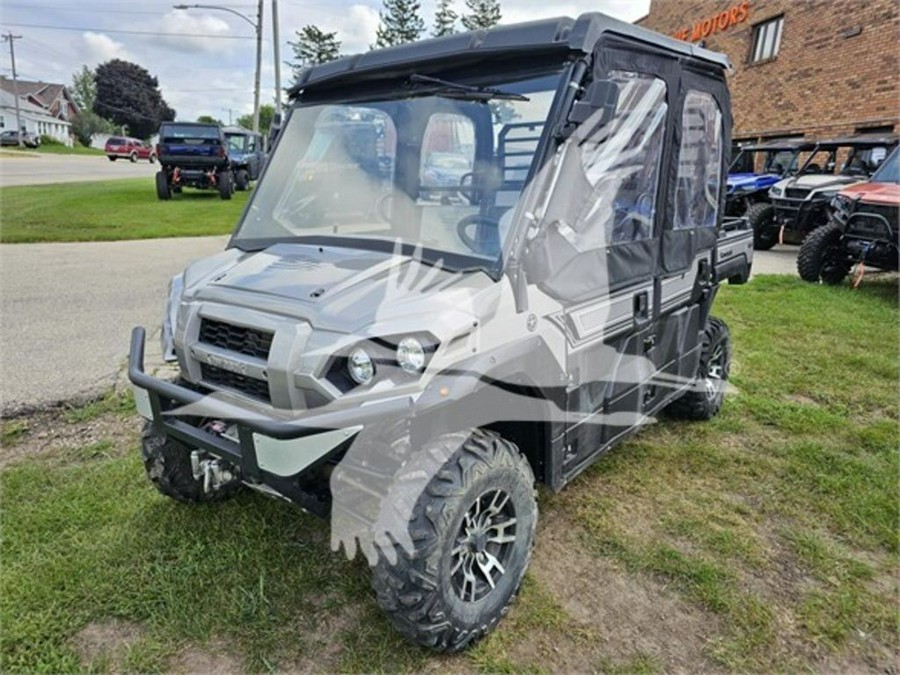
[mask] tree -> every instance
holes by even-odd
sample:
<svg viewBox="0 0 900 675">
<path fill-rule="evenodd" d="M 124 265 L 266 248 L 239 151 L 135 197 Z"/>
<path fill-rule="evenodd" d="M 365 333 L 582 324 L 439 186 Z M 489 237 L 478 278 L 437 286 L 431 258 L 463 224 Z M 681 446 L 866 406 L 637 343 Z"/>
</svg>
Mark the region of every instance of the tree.
<svg viewBox="0 0 900 675">
<path fill-rule="evenodd" d="M 384 8 L 379 13 L 380 22 L 376 32 L 376 41 L 374 47 L 381 48 L 411 42 L 417 40 L 425 30 L 425 24 L 420 15 L 420 3 L 416 0 L 384 0 Z"/>
<path fill-rule="evenodd" d="M 205 115 L 199 115 L 196 121 L 199 123 L 224 125 L 222 121 L 213 117 L 210 115 L 203 114 Z"/>
<path fill-rule="evenodd" d="M 71 129 L 77 140 L 85 147 L 90 147 L 93 135 L 100 133 L 116 133 L 116 128 L 112 123 L 107 120 L 102 118 L 90 109 L 82 109 L 75 116 L 71 118 Z"/>
<path fill-rule="evenodd" d="M 466 5 L 470 13 L 461 17 L 461 21 L 466 30 L 470 31 L 488 29 L 498 24 L 501 19 L 501 14 L 499 0 L 466 0 Z"/>
<path fill-rule="evenodd" d="M 118 59 L 113 59 L 97 67 L 95 75 L 96 89 L 96 96 L 93 107 L 95 113 L 119 125 L 127 126 L 130 134 L 142 138 L 147 138 L 156 132 L 161 122 L 175 120 L 175 111 L 168 106 L 160 93 L 157 79 L 139 65 Z"/>
<path fill-rule="evenodd" d="M 274 105 L 268 104 L 264 104 L 260 106 L 259 115 L 259 132 L 264 135 L 267 134 L 273 122 L 275 111 Z M 237 120 L 237 125 L 249 130 L 253 129 L 253 114 L 249 114 L 241 116 Z"/>
<path fill-rule="evenodd" d="M 456 33 L 456 21 L 459 15 L 452 9 L 453 0 L 438 0 L 434 21 L 434 26 L 432 34 L 434 37 L 438 37 L 451 34 Z"/>
<path fill-rule="evenodd" d="M 314 25 L 307 25 L 295 33 L 298 39 L 294 42 L 288 42 L 294 53 L 294 60 L 290 65 L 293 70 L 295 80 L 303 68 L 332 61 L 340 56 L 341 41 L 337 39 L 337 32 L 326 32 Z"/>
<path fill-rule="evenodd" d="M 80 71 L 73 74 L 71 92 L 73 99 L 81 111 L 92 111 L 96 97 L 97 90 L 94 71 L 83 65 Z"/>
</svg>

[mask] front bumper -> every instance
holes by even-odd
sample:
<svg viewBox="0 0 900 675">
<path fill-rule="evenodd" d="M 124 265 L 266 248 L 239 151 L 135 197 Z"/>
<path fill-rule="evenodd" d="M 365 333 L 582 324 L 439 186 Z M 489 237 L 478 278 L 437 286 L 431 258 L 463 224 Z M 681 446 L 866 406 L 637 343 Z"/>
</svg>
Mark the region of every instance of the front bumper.
<svg viewBox="0 0 900 675">
<path fill-rule="evenodd" d="M 233 464 L 240 469 L 243 482 L 266 485 L 282 495 L 307 508 L 311 507 L 294 495 L 289 487 L 297 478 L 346 448 L 363 427 L 411 417 L 414 403 L 409 396 L 344 407 L 334 404 L 312 411 L 292 411 L 284 418 L 261 415 L 246 407 L 227 401 L 224 397 L 153 377 L 144 371 L 145 329 L 136 326 L 132 331 L 128 376 L 133 385 L 137 411 L 160 433 Z M 191 419 L 207 419 L 227 422 L 233 433 L 217 434 L 191 423 Z"/>
</svg>

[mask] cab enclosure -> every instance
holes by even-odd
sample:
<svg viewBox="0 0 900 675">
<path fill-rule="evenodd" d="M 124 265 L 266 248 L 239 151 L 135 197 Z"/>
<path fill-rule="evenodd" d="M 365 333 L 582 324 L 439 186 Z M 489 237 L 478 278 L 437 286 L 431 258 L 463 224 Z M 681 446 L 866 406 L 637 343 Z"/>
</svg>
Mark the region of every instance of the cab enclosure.
<svg viewBox="0 0 900 675">
<path fill-rule="evenodd" d="M 265 143 L 263 135 L 237 126 L 230 126 L 223 128 L 229 156 L 237 190 L 246 190 L 249 186 L 249 182 L 258 179 L 266 160 Z"/>
<path fill-rule="evenodd" d="M 724 56 L 594 13 L 442 37 L 348 57 L 301 72 L 267 166 L 224 253 L 196 262 L 172 281 L 163 330 L 164 351 L 180 366 L 176 383 L 143 372 L 144 329 L 134 329 L 129 369 L 138 410 L 147 420 L 143 448 L 148 475 L 162 493 L 182 501 L 211 501 L 248 486 L 331 518 L 332 546 L 367 555 L 378 602 L 405 636 L 439 650 L 459 650 L 493 629 L 513 598 L 527 567 L 537 521 L 534 482 L 560 490 L 605 451 L 667 410 L 674 416 L 708 420 L 722 406 L 731 355 L 727 326 L 710 314 L 721 281 L 746 282 L 752 260 L 752 235 L 743 219 L 724 220 L 725 182 L 732 125 Z"/>
</svg>

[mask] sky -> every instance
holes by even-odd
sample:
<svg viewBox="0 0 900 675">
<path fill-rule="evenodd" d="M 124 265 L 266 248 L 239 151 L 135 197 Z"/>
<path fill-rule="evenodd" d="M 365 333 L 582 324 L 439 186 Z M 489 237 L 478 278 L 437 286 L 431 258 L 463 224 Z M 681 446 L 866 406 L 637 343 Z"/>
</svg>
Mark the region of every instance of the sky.
<svg viewBox="0 0 900 675">
<path fill-rule="evenodd" d="M 0 0 L 0 31 L 22 36 L 15 43 L 16 68 L 19 78 L 71 85 L 72 75 L 84 65 L 92 67 L 116 57 L 139 64 L 158 79 L 164 100 L 177 111 L 178 120 L 193 120 L 204 113 L 227 122 L 252 111 L 255 58 L 254 27 L 247 21 L 226 11 L 205 9 L 175 10 L 171 5 L 191 0 Z M 295 31 L 310 23 L 328 31 L 337 31 L 344 54 L 366 51 L 374 41 L 381 0 L 278 0 L 283 88 L 291 83 L 291 68 L 284 64 L 294 55 L 287 41 L 295 39 Z M 646 15 L 650 0 L 501 0 L 502 24 L 559 16 L 575 16 L 586 11 L 601 11 L 629 22 Z M 273 103 L 275 94 L 274 59 L 271 0 L 264 0 L 261 103 Z M 206 4 L 225 6 L 256 21 L 256 3 L 252 0 L 210 0 Z M 421 0 L 422 15 L 430 31 L 434 12 L 435 0 Z M 11 77 L 11 66 L 7 43 L 0 54 L 0 74 Z M 455 0 L 455 11 L 464 10 L 464 0 Z"/>
</svg>

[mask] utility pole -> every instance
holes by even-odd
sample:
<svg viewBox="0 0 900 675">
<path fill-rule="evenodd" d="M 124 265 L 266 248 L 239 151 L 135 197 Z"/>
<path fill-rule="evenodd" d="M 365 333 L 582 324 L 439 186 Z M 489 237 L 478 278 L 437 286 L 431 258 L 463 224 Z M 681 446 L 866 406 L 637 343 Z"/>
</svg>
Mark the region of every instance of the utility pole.
<svg viewBox="0 0 900 675">
<path fill-rule="evenodd" d="M 278 0 L 272 0 L 273 41 L 274 47 L 275 89 L 275 113 L 279 120 L 282 112 L 281 70 L 279 32 L 278 7 Z"/>
<path fill-rule="evenodd" d="M 259 129 L 260 84 L 261 72 L 262 44 L 263 16 L 264 0 L 258 0 L 258 8 L 256 38 L 256 64 L 254 94 L 253 131 L 258 133 Z"/>
<path fill-rule="evenodd" d="M 11 31 L 6 34 L 2 35 L 3 39 L 9 42 L 11 61 L 11 67 L 14 86 L 14 93 L 16 117 L 16 126 L 18 145 L 22 149 L 24 146 L 22 132 L 18 90 L 17 79 L 14 50 L 14 40 L 23 38 L 21 35 L 14 35 Z"/>
</svg>

